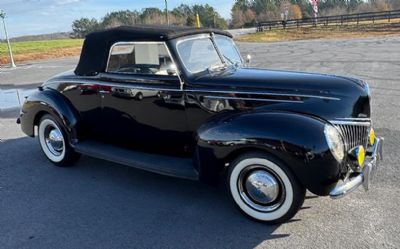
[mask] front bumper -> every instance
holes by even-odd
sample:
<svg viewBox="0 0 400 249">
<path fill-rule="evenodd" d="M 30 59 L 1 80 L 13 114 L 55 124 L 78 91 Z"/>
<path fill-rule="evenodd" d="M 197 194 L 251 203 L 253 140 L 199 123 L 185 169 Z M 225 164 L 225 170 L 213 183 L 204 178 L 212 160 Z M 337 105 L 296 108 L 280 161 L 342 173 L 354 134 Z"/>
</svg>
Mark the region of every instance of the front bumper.
<svg viewBox="0 0 400 249">
<path fill-rule="evenodd" d="M 383 158 L 383 146 L 384 138 L 376 138 L 375 144 L 371 148 L 371 149 L 367 151 L 367 155 L 365 165 L 362 171 L 356 176 L 346 180 L 342 183 L 338 184 L 329 194 L 331 198 L 336 199 L 343 197 L 347 194 L 358 188 L 361 184 L 367 192 L 370 186 L 370 183 L 378 167 L 380 162 Z"/>
</svg>

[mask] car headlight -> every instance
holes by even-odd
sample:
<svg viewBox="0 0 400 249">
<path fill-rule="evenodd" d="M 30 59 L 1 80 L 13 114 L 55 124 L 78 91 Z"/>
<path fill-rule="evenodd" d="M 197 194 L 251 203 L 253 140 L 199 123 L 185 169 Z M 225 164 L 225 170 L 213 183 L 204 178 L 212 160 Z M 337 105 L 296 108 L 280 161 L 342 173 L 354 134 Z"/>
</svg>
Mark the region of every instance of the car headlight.
<svg viewBox="0 0 400 249">
<path fill-rule="evenodd" d="M 331 152 L 335 158 L 338 162 L 342 162 L 345 153 L 344 150 L 344 143 L 341 135 L 337 129 L 331 125 L 327 124 L 324 129 L 325 137 L 326 139 Z"/>
</svg>

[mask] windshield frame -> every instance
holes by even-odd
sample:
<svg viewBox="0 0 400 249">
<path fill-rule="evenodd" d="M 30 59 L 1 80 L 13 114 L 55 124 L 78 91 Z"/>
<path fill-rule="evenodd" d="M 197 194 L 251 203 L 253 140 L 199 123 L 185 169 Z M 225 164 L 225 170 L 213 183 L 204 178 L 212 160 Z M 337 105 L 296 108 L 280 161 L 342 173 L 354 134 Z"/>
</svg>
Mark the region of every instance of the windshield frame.
<svg viewBox="0 0 400 249">
<path fill-rule="evenodd" d="M 232 41 L 232 45 L 234 49 L 237 53 L 239 56 L 240 61 L 240 65 L 243 65 L 244 61 L 238 48 L 236 44 L 233 39 L 233 38 L 219 34 L 214 34 L 215 45 L 220 52 L 221 52 L 221 56 L 223 56 L 224 58 L 225 60 L 225 58 L 220 48 L 218 47 L 217 43 L 216 38 L 221 37 L 225 39 L 227 39 L 231 41 Z"/>
<path fill-rule="evenodd" d="M 223 35 L 211 33 L 202 33 L 204 34 L 200 34 L 179 38 L 174 40 L 174 50 L 176 51 L 183 68 L 187 73 L 191 75 L 195 75 L 203 73 L 209 71 L 210 67 L 214 66 L 213 65 L 209 65 L 209 67 L 204 69 L 204 70 L 194 72 L 189 69 L 182 58 L 181 52 L 180 52 L 179 48 L 178 48 L 181 43 L 191 40 L 203 39 L 205 38 L 210 39 L 210 40 L 214 47 L 215 51 L 220 59 L 221 65 L 225 65 L 227 67 L 231 66 L 235 66 L 226 60 L 224 56 L 218 46 L 215 40 L 215 36 L 225 36 Z M 243 65 L 243 59 L 236 45 L 232 40 L 232 46 L 233 44 L 235 50 L 238 54 L 240 58 L 240 65 Z M 226 36 L 227 38 L 232 39 L 232 38 L 228 36 Z"/>
</svg>

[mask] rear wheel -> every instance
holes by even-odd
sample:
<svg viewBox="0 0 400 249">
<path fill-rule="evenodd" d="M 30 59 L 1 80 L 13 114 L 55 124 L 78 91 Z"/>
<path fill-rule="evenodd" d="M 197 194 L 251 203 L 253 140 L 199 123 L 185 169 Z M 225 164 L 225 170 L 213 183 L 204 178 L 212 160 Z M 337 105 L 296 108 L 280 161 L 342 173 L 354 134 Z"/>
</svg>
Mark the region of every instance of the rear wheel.
<svg viewBox="0 0 400 249">
<path fill-rule="evenodd" d="M 66 138 L 65 133 L 61 126 L 51 115 L 47 114 L 42 117 L 39 123 L 38 132 L 38 137 L 40 145 L 44 154 L 50 161 L 58 166 L 69 166 L 79 159 L 80 155 L 73 150 L 68 143 Z"/>
<path fill-rule="evenodd" d="M 143 100 L 143 96 L 144 98 L 143 93 L 139 92 L 138 92 L 136 95 L 136 99 L 141 100 Z"/>
<path fill-rule="evenodd" d="M 305 196 L 305 189 L 299 182 L 286 165 L 267 154 L 258 153 L 247 153 L 239 157 L 231 163 L 228 173 L 228 188 L 232 198 L 238 208 L 248 216 L 259 221 L 273 224 L 280 223 L 290 220 L 297 212 L 303 204 Z"/>
</svg>

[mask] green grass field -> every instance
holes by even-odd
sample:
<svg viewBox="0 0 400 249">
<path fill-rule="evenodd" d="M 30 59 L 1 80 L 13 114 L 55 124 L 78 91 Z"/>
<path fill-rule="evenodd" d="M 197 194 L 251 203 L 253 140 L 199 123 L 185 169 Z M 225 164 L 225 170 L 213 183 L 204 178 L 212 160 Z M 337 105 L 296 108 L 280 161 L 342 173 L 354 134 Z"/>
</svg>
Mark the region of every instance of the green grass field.
<svg viewBox="0 0 400 249">
<path fill-rule="evenodd" d="M 60 49 L 68 48 L 81 47 L 84 40 L 78 39 L 64 39 L 62 40 L 50 40 L 38 41 L 16 42 L 12 42 L 11 44 L 14 55 L 27 54 L 33 53 L 48 52 Z M 8 55 L 8 51 L 6 42 L 2 42 L 0 45 L 0 57 L 6 56 Z"/>
</svg>

